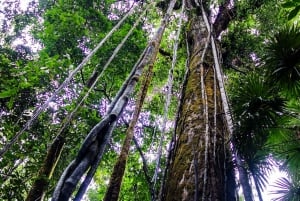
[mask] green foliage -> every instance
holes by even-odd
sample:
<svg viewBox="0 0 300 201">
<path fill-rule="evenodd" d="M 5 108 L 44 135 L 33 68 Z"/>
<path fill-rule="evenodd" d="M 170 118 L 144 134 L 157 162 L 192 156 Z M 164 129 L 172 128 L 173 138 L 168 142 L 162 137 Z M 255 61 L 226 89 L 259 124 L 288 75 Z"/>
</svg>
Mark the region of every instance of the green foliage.
<svg viewBox="0 0 300 201">
<path fill-rule="evenodd" d="M 281 86 L 281 89 L 289 92 L 293 94 L 299 94 L 300 90 L 299 79 L 300 81 L 300 32 L 298 26 L 286 26 L 275 34 L 271 39 L 268 44 L 266 58 L 265 57 L 266 62 L 265 66 L 266 66 L 271 82 L 278 82 L 279 86 Z"/>
<path fill-rule="evenodd" d="M 258 130 L 265 129 L 275 124 L 276 120 L 276 116 L 283 110 L 283 101 L 276 93 L 276 88 L 272 87 L 256 72 L 252 72 L 244 76 L 240 76 L 235 79 L 232 79 L 231 82 L 232 82 L 230 91 L 231 93 L 231 99 L 233 107 L 235 119 L 239 122 L 242 121 L 239 127 L 242 132 L 249 132 Z"/>
<path fill-rule="evenodd" d="M 292 26 L 286 26 L 284 20 L 285 12 L 275 3 L 270 2 L 263 5 L 253 16 L 250 11 L 247 15 L 242 16 L 245 21 L 237 22 L 231 25 L 229 32 L 224 38 L 222 46 L 226 47 L 224 57 L 226 65 L 242 71 L 247 74 L 234 73 L 230 74 L 229 85 L 230 98 L 236 124 L 233 137 L 233 141 L 253 178 L 258 184 L 260 191 L 265 186 L 268 173 L 275 164 L 270 160 L 270 156 L 278 162 L 282 171 L 286 171 L 293 179 L 293 183 L 299 181 L 299 163 L 298 150 L 299 146 L 298 133 L 299 120 L 297 110 L 295 106 L 299 102 L 295 96 L 299 95 L 298 62 L 298 35 L 299 29 L 296 25 Z M 255 55 L 255 60 L 249 57 L 250 54 Z M 275 36 L 268 36 L 273 32 Z M 284 102 L 282 98 L 288 99 Z M 248 44 L 246 47 L 241 44 Z M 270 7 L 275 8 L 270 11 Z M 290 106 L 292 102 L 294 107 Z"/>
<path fill-rule="evenodd" d="M 258 151 L 255 154 L 255 155 L 249 157 L 249 154 L 246 159 L 246 160 L 249 171 L 257 184 L 259 188 L 260 189 L 264 189 L 268 183 L 268 178 L 274 166 L 274 163 L 270 158 L 269 152 L 263 146 L 263 149 Z"/>
<path fill-rule="evenodd" d="M 94 177 L 95 184 L 95 188 L 89 189 L 88 193 L 88 197 L 90 201 L 95 201 L 102 200 L 104 197 L 109 182 L 110 176 L 112 172 L 114 164 L 117 159 L 117 154 L 113 149 L 113 147 L 111 147 L 107 149 L 107 153 L 105 154 L 103 160 L 101 161 L 100 168 L 99 167 Z"/>
<path fill-rule="evenodd" d="M 1 117 L 0 138 L 1 136 L 0 147 L 9 141 L 22 127 L 31 116 L 34 107 L 39 105 L 47 99 L 54 89 L 58 87 L 75 67 L 107 33 L 117 21 L 109 20 L 110 11 L 109 7 L 114 1 L 96 1 L 92 2 L 80 1 L 73 2 L 67 1 L 59 1 L 55 4 L 41 1 L 41 5 L 32 5 L 36 13 L 31 12 L 27 15 L 8 13 L 16 25 L 14 30 L 18 36 L 27 27 L 33 27 L 33 35 L 41 44 L 43 49 L 33 55 L 27 51 L 26 46 L 19 46 L 15 49 L 1 46 L 0 67 L 1 78 L 0 83 L 0 113 Z M 82 72 L 71 81 L 71 85 L 66 88 L 64 94 L 60 94 L 53 102 L 58 109 L 50 107 L 45 114 L 41 116 L 30 130 L 22 135 L 19 143 L 13 146 L 1 161 L 0 166 L 1 200 L 13 199 L 24 200 L 36 176 L 43 161 L 48 147 L 57 134 L 66 115 L 76 107 L 76 98 L 80 97 L 85 82 L 97 66 L 100 70 L 113 50 L 131 27 L 133 19 L 129 19 L 105 46 L 90 62 Z M 67 133 L 66 140 L 67 142 L 62 153 L 63 160 L 59 162 L 51 180 L 46 199 L 50 195 L 63 169 L 74 157 L 86 134 L 100 119 L 103 112 L 99 106 L 103 97 L 111 98 L 121 85 L 146 43 L 143 31 L 136 30 L 119 54 L 117 59 L 113 62 L 94 92 L 79 111 L 79 117 L 72 121 Z M 7 33 L 5 40 L 7 47 L 15 38 Z"/>
<path fill-rule="evenodd" d="M 41 41 L 45 46 L 45 50 L 50 56 L 59 55 L 69 54 L 73 57 L 79 57 L 77 61 L 82 60 L 81 50 L 78 46 L 78 43 L 86 33 L 84 25 L 85 25 L 85 19 L 80 14 L 75 12 L 66 11 L 62 8 L 58 7 L 47 11 L 45 14 L 44 30 L 40 33 L 39 37 Z M 75 28 L 76 32 L 73 31 Z"/>
<path fill-rule="evenodd" d="M 289 14 L 288 12 L 288 20 L 292 20 L 292 19 L 296 18 L 297 15 L 299 18 L 300 5 L 300 1 L 298 0 L 289 0 L 282 4 L 282 7 L 288 10 Z"/>
<path fill-rule="evenodd" d="M 237 5 L 236 4 L 237 10 L 237 20 L 241 20 L 247 18 L 248 15 L 250 14 L 250 15 L 256 12 L 260 9 L 260 7 L 264 5 L 265 4 L 267 4 L 271 1 L 269 0 L 243 0 L 235 2 Z"/>
<path fill-rule="evenodd" d="M 280 120 L 279 124 L 281 127 L 272 129 L 270 137 L 268 140 L 268 145 L 272 151 L 273 155 L 277 160 L 281 162 L 281 167 L 280 165 L 281 170 L 288 172 L 290 177 L 295 179 L 299 177 L 300 157 L 299 159 L 300 150 L 299 133 L 300 127 L 299 129 L 300 121 L 300 103 L 298 99 L 290 99 L 286 104 L 286 116 Z"/>
<path fill-rule="evenodd" d="M 222 36 L 223 63 L 228 67 L 235 67 L 248 73 L 244 75 L 232 73 L 229 78 L 230 97 L 236 124 L 233 141 L 246 162 L 248 170 L 257 180 L 261 189 L 266 183 L 266 176 L 271 168 L 269 158 L 271 154 L 280 164 L 281 169 L 289 172 L 291 180 L 282 180 L 276 184 L 282 189 L 276 193 L 290 194 L 299 192 L 299 147 L 300 114 L 299 99 L 294 97 L 300 93 L 299 81 L 300 35 L 298 26 L 283 28 L 270 40 L 265 37 L 281 26 L 287 14 L 289 20 L 296 20 L 300 9 L 299 0 L 288 1 L 280 5 L 273 1 L 244 0 L 237 3 L 237 20 L 231 24 L 226 35 Z M 34 108 L 44 102 L 55 89 L 110 30 L 125 11 L 110 8 L 115 0 L 73 1 L 42 1 L 37 5 L 32 3 L 30 9 L 21 12 L 16 2 L 9 4 L 5 0 L 3 12 L 5 17 L 2 25 L 0 55 L 0 148 L 15 135 L 31 117 Z M 0 200 L 24 200 L 43 161 L 48 147 L 59 131 L 65 118 L 76 106 L 78 97 L 82 97 L 86 91 L 84 87 L 94 70 L 100 71 L 115 48 L 131 27 L 139 13 L 135 13 L 124 24 L 82 70 L 80 75 L 75 76 L 70 85 L 52 102 L 59 108 L 50 107 L 8 152 L 0 162 L 0 185 L 1 189 Z M 80 108 L 68 129 L 64 151 L 51 180 L 46 199 L 50 198 L 53 188 L 66 165 L 74 158 L 86 134 L 101 118 L 105 111 L 101 105 L 115 95 L 133 66 L 146 44 L 148 37 L 142 29 L 158 25 L 161 12 L 155 8 L 148 13 L 143 24 L 138 27 L 102 77 L 93 92 Z M 163 115 L 163 105 L 165 101 L 166 82 L 171 64 L 173 37 L 177 23 L 175 21 L 166 32 L 161 47 L 169 56 L 160 54 L 154 68 L 153 82 L 144 110 L 149 113 L 149 122 L 141 121 L 143 128 L 136 133 L 148 163 L 149 175 L 153 175 L 159 140 L 159 130 L 158 121 Z M 150 200 L 149 187 L 142 169 L 142 163 L 136 148 L 132 148 L 122 187 L 121 200 Z M 112 168 L 123 140 L 125 131 L 120 121 L 94 179 L 96 187 L 89 190 L 89 200 L 101 200 L 104 196 Z M 172 92 L 173 96 L 168 117 L 170 121 L 174 119 L 185 72 L 185 57 L 184 36 L 180 36 L 178 62 L 174 72 L 174 84 Z M 42 49 L 34 53 L 29 46 L 24 45 L 12 46 L 14 39 L 22 39 L 24 31 L 29 28 L 36 42 L 41 43 Z M 171 127 L 165 138 L 169 139 L 172 133 Z M 129 108 L 125 116 L 131 114 Z M 287 99 L 285 103 L 281 96 Z M 146 30 L 151 32 L 152 28 Z"/>
<path fill-rule="evenodd" d="M 142 169 L 142 163 L 141 163 L 139 154 L 136 150 L 136 152 L 131 154 L 128 159 L 128 163 L 122 185 L 121 189 L 120 200 L 128 201 L 133 200 L 150 200 L 149 186 L 145 179 L 143 170 Z"/>
<path fill-rule="evenodd" d="M 252 71 L 251 73 L 231 79 L 230 90 L 229 89 L 231 102 L 233 108 L 234 120 L 236 122 L 233 135 L 233 142 L 239 154 L 245 162 L 248 170 L 252 175 L 260 190 L 267 184 L 267 176 L 273 167 L 269 160 L 270 150 L 266 149 L 265 145 L 268 141 L 270 129 L 277 125 L 278 125 L 278 120 L 283 111 L 284 102 L 277 93 L 277 88 L 269 85 L 261 74 Z"/>
<path fill-rule="evenodd" d="M 237 23 L 238 24 L 232 24 L 229 29 L 229 33 L 225 35 L 222 41 L 222 51 L 223 55 L 222 55 L 224 62 L 225 67 L 234 68 L 238 68 L 243 71 L 247 71 L 252 69 L 256 66 L 256 62 L 253 58 L 253 54 L 255 51 L 256 57 L 260 54 L 261 50 L 261 42 L 264 38 L 259 35 L 255 34 L 257 27 L 253 25 L 255 25 L 255 19 L 251 17 L 246 21 Z M 249 45 L 242 45 L 247 44 Z"/>
</svg>

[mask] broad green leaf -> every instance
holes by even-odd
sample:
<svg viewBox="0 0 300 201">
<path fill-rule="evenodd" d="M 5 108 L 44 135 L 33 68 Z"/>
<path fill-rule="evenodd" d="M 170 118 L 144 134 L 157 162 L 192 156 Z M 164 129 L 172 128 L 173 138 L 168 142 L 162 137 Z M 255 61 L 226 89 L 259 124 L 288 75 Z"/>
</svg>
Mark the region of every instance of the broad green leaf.
<svg viewBox="0 0 300 201">
<path fill-rule="evenodd" d="M 3 98 L 7 98 L 12 96 L 16 94 L 17 90 L 13 89 L 8 89 L 8 90 L 0 92 L 0 99 Z"/>
</svg>

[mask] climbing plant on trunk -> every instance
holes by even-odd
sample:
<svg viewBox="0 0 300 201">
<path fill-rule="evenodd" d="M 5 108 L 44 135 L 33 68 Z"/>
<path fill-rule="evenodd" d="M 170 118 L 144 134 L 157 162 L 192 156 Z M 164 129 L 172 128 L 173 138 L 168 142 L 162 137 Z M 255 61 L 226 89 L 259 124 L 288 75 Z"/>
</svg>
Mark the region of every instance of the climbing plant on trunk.
<svg viewBox="0 0 300 201">
<path fill-rule="evenodd" d="M 161 24 L 153 38 L 149 43 L 141 57 L 136 64 L 127 80 L 124 83 L 122 87 L 111 104 L 109 109 L 106 115 L 101 122 L 98 123 L 90 132 L 83 143 L 75 160 L 73 160 L 65 170 L 60 179 L 53 194 L 52 201 L 60 200 L 68 200 L 78 184 L 80 179 L 86 171 L 88 171 L 87 176 L 80 187 L 74 200 L 79 200 L 85 191 L 93 176 L 100 162 L 106 145 L 109 139 L 117 121 L 126 105 L 129 98 L 142 73 L 145 66 L 152 65 L 155 60 L 163 34 L 176 1 L 172 0 L 169 6 L 165 16 L 161 23 Z"/>
<path fill-rule="evenodd" d="M 156 103 L 160 104 L 168 92 L 166 104 L 163 110 L 149 106 L 150 117 L 161 134 L 160 143 L 156 134 L 152 134 L 151 141 L 146 126 L 141 129 L 138 138 L 134 140 L 133 129 L 141 109 L 147 86 L 141 93 L 141 97 L 134 101 L 137 105 L 133 120 L 129 128 L 122 152 L 113 172 L 105 200 L 117 199 L 126 164 L 128 169 L 128 178 L 125 174 L 125 192 L 132 189 L 129 196 L 121 193 L 121 199 L 128 200 L 142 189 L 148 194 L 147 187 L 139 188 L 144 184 L 154 182 L 150 192 L 152 200 L 156 199 L 160 181 L 162 181 L 159 200 L 237 200 L 234 170 L 239 171 L 239 179 L 246 201 L 253 201 L 253 196 L 250 175 L 254 180 L 261 201 L 263 199 L 260 192 L 265 180 L 255 159 L 258 150 L 263 148 L 268 136 L 255 131 L 255 126 L 262 127 L 259 123 L 254 125 L 250 120 L 245 133 L 238 130 L 231 136 L 232 126 L 229 108 L 224 87 L 221 61 L 220 33 L 227 28 L 229 23 L 237 14 L 236 4 L 240 3 L 238 9 L 251 11 L 268 1 L 256 1 L 252 6 L 247 0 L 237 1 L 227 0 L 219 1 L 217 13 L 213 6 L 213 1 L 190 0 L 176 1 L 161 1 L 157 5 L 161 10 L 160 14 L 166 15 L 156 33 L 142 54 L 123 85 L 121 78 L 126 76 L 126 71 L 116 75 L 114 70 L 126 67 L 122 62 L 132 56 L 136 59 L 140 54 L 126 52 L 126 58 L 117 60 L 114 68 L 106 69 L 123 44 L 127 47 L 135 45 L 141 41 L 138 37 L 128 43 L 123 29 L 117 29 L 117 39 L 124 39 L 104 65 L 115 43 L 114 35 L 108 42 L 108 47 L 102 49 L 98 46 L 92 51 L 88 50 L 101 38 L 107 38 L 116 28 L 109 32 L 110 26 L 120 20 L 111 10 L 116 10 L 126 16 L 130 16 L 126 21 L 127 29 L 133 30 L 137 23 L 134 19 L 145 20 L 140 30 L 153 31 L 152 22 L 156 24 L 158 20 L 153 20 L 154 12 L 146 12 L 145 6 L 149 5 L 149 1 L 98 1 L 75 1 L 73 5 L 62 2 L 51 6 L 63 5 L 61 8 L 47 12 L 45 16 L 44 33 L 39 36 L 45 47 L 40 56 L 37 69 L 42 72 L 42 67 L 56 60 L 52 65 L 57 66 L 65 62 L 64 66 L 56 69 L 65 70 L 74 63 L 80 65 L 72 72 L 59 74 L 59 80 L 49 77 L 47 82 L 57 81 L 63 83 L 53 93 L 45 92 L 47 101 L 36 103 L 31 116 L 24 117 L 23 128 L 18 132 L 11 132 L 1 143 L 0 151 L 1 167 L 0 175 L 5 187 L 15 187 L 15 181 L 10 183 L 11 173 L 24 171 L 23 177 L 37 177 L 24 182 L 26 187 L 22 187 L 16 199 L 22 199 L 28 191 L 27 200 L 43 200 L 49 182 L 54 183 L 57 178 L 56 173 L 61 171 L 66 163 L 77 154 L 75 158 L 65 170 L 60 179 L 53 194 L 52 200 L 66 200 L 75 195 L 75 200 L 81 199 L 98 168 L 98 173 L 109 172 L 98 166 L 106 148 L 110 151 L 107 155 L 110 164 L 119 149 L 121 134 L 115 127 L 125 108 L 135 89 L 136 84 L 147 67 L 152 68 L 158 52 L 162 54 L 157 63 L 161 64 L 164 56 L 173 61 L 176 56 L 169 53 L 170 44 L 161 38 L 169 21 L 180 17 L 185 24 L 185 34 L 178 35 L 178 50 L 183 52 L 185 39 L 187 46 L 187 56 L 186 73 L 183 79 L 183 64 L 179 67 L 182 72 L 178 73 L 177 69 L 170 71 L 175 83 L 174 89 L 169 82 L 163 86 L 154 81 L 166 75 L 168 70 L 167 66 L 159 65 L 159 72 L 154 72 L 153 92 L 149 95 L 149 99 L 159 97 Z M 64 121 L 33 123 L 41 120 L 40 116 L 52 101 L 62 98 L 64 88 L 71 83 L 75 83 L 83 91 L 72 93 L 78 99 L 63 113 Z M 230 58 L 225 61 L 239 66 L 244 57 L 252 56 L 246 60 L 249 64 L 241 72 L 245 73 L 252 64 L 249 60 L 256 60 L 255 67 L 260 61 L 248 39 L 235 45 L 231 37 L 227 45 Z M 180 100 L 174 133 L 166 162 L 164 156 L 166 152 L 164 139 L 171 138 L 166 130 L 169 114 L 168 109 L 171 100 Z M 126 161 L 129 153 L 132 137 L 143 160 L 139 161 L 137 152 L 128 156 L 134 156 L 134 163 L 130 160 Z M 248 26 L 254 21 L 252 18 L 240 27 L 246 32 L 260 30 L 255 26 Z M 263 98 L 270 86 L 253 102 L 261 104 L 261 108 L 266 109 L 267 103 Z M 121 88 L 107 110 L 102 108 L 102 102 L 110 102 L 112 95 L 122 84 Z M 136 178 L 140 175 L 142 162 L 146 173 L 154 173 L 152 182 L 149 176 Z M 83 108 L 93 107 L 96 118 L 83 114 Z M 241 115 L 239 120 L 235 114 L 236 125 L 245 126 L 247 118 Z M 2 69 L 13 68 L 14 64 L 2 58 Z M 81 139 L 92 126 L 95 126 L 87 135 L 79 151 L 73 147 L 80 146 Z M 172 12 L 173 5 L 176 10 L 182 5 L 186 14 L 179 16 L 177 11 Z M 105 30 L 95 29 L 102 21 L 109 24 Z M 298 74 L 293 74 L 296 87 L 294 91 L 298 88 Z M 247 13 L 240 13 L 238 20 L 248 18 Z M 270 69 L 265 72 L 277 75 L 278 69 Z M 299 55 L 297 48 L 292 48 L 292 57 Z M 78 32 L 70 31 L 75 23 L 79 27 Z M 175 37 L 171 26 L 167 38 Z M 238 32 L 235 36 L 245 39 L 244 32 Z M 33 142 L 42 142 L 43 148 L 37 148 Z M 88 97 L 93 89 L 101 94 Z M 106 85 L 113 85 L 114 89 L 107 93 Z M 109 71 L 104 75 L 106 80 L 99 80 L 104 70 Z M 236 101 L 247 108 L 250 104 L 243 104 L 240 97 Z M 67 157 L 65 161 L 58 162 L 61 154 Z M 87 83 L 84 78 L 95 69 Z M 257 122 L 262 122 L 266 114 L 262 113 Z M 5 94 L 10 87 L 5 78 Z M 249 148 L 248 144 L 254 142 L 246 155 L 243 150 Z M 105 186 L 108 179 L 106 174 L 101 185 Z M 79 118 L 74 119 L 76 111 L 80 108 Z M 71 13 L 75 10 L 85 11 L 77 15 Z M 245 110 L 246 115 L 255 116 L 258 112 L 250 113 Z M 67 128 L 71 121 L 77 122 L 73 127 Z M 126 13 L 133 8 L 137 8 L 138 12 Z M 88 61 L 95 52 L 98 58 Z M 96 81 L 101 81 L 101 85 L 94 89 Z M 53 23 L 58 30 L 52 35 Z M 35 62 L 27 66 L 31 72 Z M 0 134 L 7 130 L 1 125 Z M 30 150 L 39 149 L 29 156 Z M 238 24 L 244 22 L 233 22 L 233 28 Z M 242 81 L 235 92 L 241 90 Z M 147 13 L 146 18 L 139 14 L 143 12 Z M 277 59 L 281 50 L 274 53 Z M 9 103 L 3 96 L 1 102 Z M 256 33 L 262 37 L 266 42 L 264 34 Z M 27 136 L 39 136 L 37 140 Z M 25 147 L 14 153 L 19 146 Z M 249 33 L 255 39 L 257 34 Z M 62 49 L 60 42 L 66 42 Z M 88 56 L 79 64 L 84 55 Z M 78 71 L 82 76 L 74 76 Z M 176 103 L 171 103 L 172 111 Z M 244 51 L 243 45 L 250 49 Z M 256 88 L 258 83 L 252 79 Z M 41 75 L 48 74 L 46 69 Z M 157 123 L 163 118 L 163 124 Z M 182 93 L 178 93 L 177 88 L 181 89 Z M 258 144 L 259 137 L 264 137 Z M 93 122 L 86 125 L 84 121 Z M 47 132 L 42 126 L 49 128 Z M 137 4 L 142 7 L 130 6 Z M 167 169 L 162 170 L 166 163 Z M 255 104 L 255 110 L 260 108 Z M 67 151 L 62 152 L 64 146 Z M 262 157 L 261 162 L 267 160 Z M 58 170 L 54 172 L 56 165 Z M 229 60 L 233 58 L 235 62 Z M 56 75 L 54 71 L 50 73 Z"/>
<path fill-rule="evenodd" d="M 208 30 L 205 16 L 204 9 L 201 10 L 202 4 L 197 2 L 187 1 L 188 15 L 187 41 L 189 48 L 189 56 L 187 64 L 188 72 L 183 88 L 180 107 L 178 113 L 178 118 L 176 124 L 176 137 L 172 152 L 172 156 L 165 185 L 162 194 L 162 200 L 225 200 L 228 189 L 226 185 L 226 164 L 229 134 L 221 96 L 220 86 L 220 82 L 217 82 L 216 69 L 211 40 L 212 33 Z"/>
</svg>

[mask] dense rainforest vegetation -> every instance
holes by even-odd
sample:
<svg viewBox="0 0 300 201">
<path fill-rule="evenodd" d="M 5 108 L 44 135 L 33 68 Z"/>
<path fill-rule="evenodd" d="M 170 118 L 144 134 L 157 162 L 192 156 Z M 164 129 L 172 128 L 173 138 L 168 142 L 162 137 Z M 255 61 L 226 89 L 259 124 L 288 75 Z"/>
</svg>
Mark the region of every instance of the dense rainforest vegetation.
<svg viewBox="0 0 300 201">
<path fill-rule="evenodd" d="M 132 0 L 27 0 L 0 0 L 1 31 L 0 41 L 0 200 L 54 200 L 109 200 L 133 201 L 153 200 L 251 201 L 255 200 L 300 201 L 300 24 L 300 0 L 174 0 L 158 1 Z M 282 176 L 271 182 L 277 170 Z M 265 192 L 271 186 L 273 191 Z"/>
</svg>

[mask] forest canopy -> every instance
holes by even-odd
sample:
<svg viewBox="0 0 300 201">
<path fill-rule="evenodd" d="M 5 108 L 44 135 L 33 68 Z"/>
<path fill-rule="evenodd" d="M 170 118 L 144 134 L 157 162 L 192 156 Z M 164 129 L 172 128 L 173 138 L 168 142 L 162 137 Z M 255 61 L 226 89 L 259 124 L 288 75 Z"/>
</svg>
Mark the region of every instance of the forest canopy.
<svg viewBox="0 0 300 201">
<path fill-rule="evenodd" d="M 193 200 L 252 201 L 257 200 L 300 201 L 300 29 L 300 0 L 206 0 L 170 0 L 166 1 L 110 0 L 71 1 L 63 0 L 0 0 L 0 171 L 0 200 L 70 200 L 152 200 Z M 281 177 L 272 180 L 275 171 L 280 172 Z"/>
</svg>

